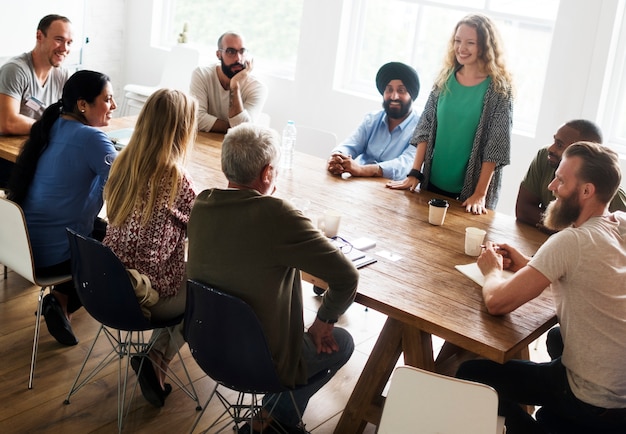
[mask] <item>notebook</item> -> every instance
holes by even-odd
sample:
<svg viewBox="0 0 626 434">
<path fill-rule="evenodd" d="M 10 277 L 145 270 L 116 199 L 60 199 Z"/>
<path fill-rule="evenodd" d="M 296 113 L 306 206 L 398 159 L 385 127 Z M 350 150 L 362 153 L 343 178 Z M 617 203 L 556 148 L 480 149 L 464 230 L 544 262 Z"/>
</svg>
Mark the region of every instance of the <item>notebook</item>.
<svg viewBox="0 0 626 434">
<path fill-rule="evenodd" d="M 353 263 L 357 269 L 364 267 L 367 265 L 377 262 L 378 261 L 374 258 L 365 254 L 364 252 L 353 247 L 349 252 L 344 253 L 346 257 L 348 257 Z M 341 246 L 341 243 L 335 240 L 332 240 L 332 243 L 339 247 Z"/>
</svg>

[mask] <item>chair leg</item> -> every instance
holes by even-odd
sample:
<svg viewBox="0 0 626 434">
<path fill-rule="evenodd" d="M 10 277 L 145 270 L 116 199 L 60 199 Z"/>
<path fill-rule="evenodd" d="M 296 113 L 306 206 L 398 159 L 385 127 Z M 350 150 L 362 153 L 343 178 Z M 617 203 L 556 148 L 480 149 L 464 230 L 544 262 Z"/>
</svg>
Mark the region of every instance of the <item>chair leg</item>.
<svg viewBox="0 0 626 434">
<path fill-rule="evenodd" d="M 122 432 L 124 418 L 130 410 L 136 390 L 137 384 L 135 383 L 129 401 L 126 400 L 129 373 L 130 371 L 130 356 L 136 354 L 131 348 L 145 346 L 141 332 L 127 332 L 124 334 L 117 330 L 112 331 L 102 324 L 89 350 L 84 359 L 83 363 L 63 404 L 69 405 L 71 397 L 87 384 L 104 368 L 117 359 L 118 361 L 118 381 L 117 400 L 118 432 Z M 81 379 L 86 365 L 99 339 L 103 334 L 111 346 L 111 349 L 93 369 Z M 128 356 L 122 366 L 124 356 Z"/>
<path fill-rule="evenodd" d="M 185 363 L 179 349 L 177 349 L 177 355 L 184 372 L 188 386 L 187 387 L 180 378 L 174 371 L 170 370 L 166 372 L 159 366 L 159 369 L 174 383 L 193 400 L 197 404 L 196 411 L 202 410 L 199 400 L 198 395 Z M 170 341 L 174 339 L 172 331 L 170 327 L 165 328 L 170 336 Z M 152 336 L 151 343 L 155 341 L 156 336 Z"/>
<path fill-rule="evenodd" d="M 115 347 L 112 348 L 109 354 L 104 357 L 92 371 L 79 382 L 79 380 L 84 371 L 84 369 L 102 333 L 107 334 L 108 332 L 105 327 L 101 325 L 91 346 L 87 353 L 79 370 L 64 402 L 64 404 L 69 405 L 71 396 L 75 394 L 95 376 L 99 372 L 113 360 L 112 355 L 118 356 L 117 351 Z M 110 338 L 109 340 L 113 347 L 113 342 Z"/>
<path fill-rule="evenodd" d="M 37 356 L 40 331 L 40 326 L 42 311 L 42 305 L 43 297 L 46 287 L 41 287 L 38 299 L 38 305 L 36 315 L 36 321 L 34 335 L 30 369 L 28 385 L 28 389 L 32 389 L 33 385 L 35 368 Z"/>
</svg>

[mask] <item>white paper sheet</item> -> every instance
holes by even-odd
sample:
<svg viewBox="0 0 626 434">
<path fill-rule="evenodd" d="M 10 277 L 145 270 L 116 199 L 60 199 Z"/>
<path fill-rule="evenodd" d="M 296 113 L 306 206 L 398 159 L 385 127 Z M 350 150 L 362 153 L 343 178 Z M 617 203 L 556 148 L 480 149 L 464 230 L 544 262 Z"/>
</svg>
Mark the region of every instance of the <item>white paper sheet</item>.
<svg viewBox="0 0 626 434">
<path fill-rule="evenodd" d="M 476 262 L 471 263 L 463 265 L 455 265 L 455 268 L 469 278 L 482 287 L 484 283 L 484 277 L 478 266 Z M 506 278 L 514 274 L 513 272 L 504 269 L 503 274 Z"/>
</svg>

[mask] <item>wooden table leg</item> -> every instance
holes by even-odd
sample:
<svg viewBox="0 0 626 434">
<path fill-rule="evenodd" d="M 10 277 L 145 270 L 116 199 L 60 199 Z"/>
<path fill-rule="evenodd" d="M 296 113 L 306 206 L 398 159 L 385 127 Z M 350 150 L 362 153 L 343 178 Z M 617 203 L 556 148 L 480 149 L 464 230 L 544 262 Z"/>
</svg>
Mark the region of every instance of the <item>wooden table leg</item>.
<svg viewBox="0 0 626 434">
<path fill-rule="evenodd" d="M 415 367 L 431 371 L 435 370 L 435 364 L 433 356 L 432 339 L 431 334 L 410 326 L 405 325 L 403 331 L 402 346 L 404 354 L 404 358 L 405 364 Z"/>
<path fill-rule="evenodd" d="M 343 412 L 334 432 L 338 434 L 353 433 L 361 433 L 368 422 L 378 425 L 381 417 L 383 400 L 382 393 L 400 355 L 402 351 L 402 341 L 405 327 L 402 322 L 388 318 L 384 325 L 362 372 Z"/>
</svg>

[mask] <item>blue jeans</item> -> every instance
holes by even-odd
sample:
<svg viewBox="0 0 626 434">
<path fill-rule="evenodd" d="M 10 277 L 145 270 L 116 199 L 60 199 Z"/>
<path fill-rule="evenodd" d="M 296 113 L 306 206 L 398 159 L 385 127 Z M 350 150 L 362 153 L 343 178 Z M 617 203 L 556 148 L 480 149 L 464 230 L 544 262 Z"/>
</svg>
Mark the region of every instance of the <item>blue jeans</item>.
<svg viewBox="0 0 626 434">
<path fill-rule="evenodd" d="M 498 413 L 506 418 L 507 434 L 527 434 L 556 432 L 547 429 L 533 418 L 520 404 L 541 406 L 538 415 L 542 412 L 550 417 L 558 432 L 571 434 L 626 433 L 626 409 L 607 410 L 586 403 L 575 397 L 569 385 L 565 369 L 559 357 L 549 363 L 542 363 L 520 360 L 514 360 L 501 364 L 488 360 L 473 360 L 462 363 L 456 375 L 457 377 L 490 385 L 499 393 L 499 406 Z"/>
<path fill-rule="evenodd" d="M 306 363 L 309 379 L 324 371 L 330 371 L 327 375 L 318 377 L 315 382 L 310 382 L 293 390 L 293 396 L 301 414 L 303 414 L 311 397 L 332 378 L 335 374 L 350 358 L 354 349 L 353 337 L 345 330 L 335 326 L 332 332 L 340 350 L 331 354 L 317 353 L 315 345 L 308 334 L 304 335 L 303 342 L 302 355 Z M 295 427 L 300 422 L 289 393 L 283 393 L 279 395 L 269 394 L 263 397 L 263 406 L 269 410 L 278 396 L 278 401 L 275 406 L 272 414 L 274 419 L 286 426 Z"/>
</svg>

